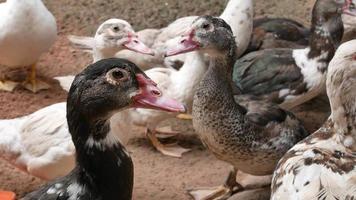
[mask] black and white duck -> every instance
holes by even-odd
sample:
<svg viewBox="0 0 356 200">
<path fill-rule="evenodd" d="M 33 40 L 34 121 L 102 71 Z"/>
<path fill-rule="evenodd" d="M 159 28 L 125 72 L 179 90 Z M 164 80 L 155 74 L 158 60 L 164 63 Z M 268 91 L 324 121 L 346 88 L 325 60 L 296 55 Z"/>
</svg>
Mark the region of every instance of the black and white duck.
<svg viewBox="0 0 356 200">
<path fill-rule="evenodd" d="M 236 191 L 234 187 L 238 188 L 237 190 L 242 190 L 242 186 L 236 182 L 235 177 L 236 171 L 240 170 L 246 173 L 259 176 L 272 174 L 277 162 L 289 148 L 308 135 L 300 122 L 293 114 L 283 110 L 276 105 L 267 101 L 258 101 L 254 99 L 233 94 L 232 69 L 236 56 L 236 44 L 230 26 L 222 19 L 209 16 L 199 17 L 192 25 L 191 29 L 174 48 L 170 49 L 166 52 L 166 56 L 175 55 L 184 52 L 197 51 L 201 54 L 208 54 L 210 61 L 209 67 L 202 80 L 199 84 L 195 93 L 193 103 L 193 124 L 194 128 L 204 144 L 220 159 L 229 163 L 235 167 L 230 175 L 228 181 L 225 185 L 209 191 L 192 191 L 191 194 L 197 199 L 207 199 L 224 198 L 232 193 Z M 203 193 L 209 193 L 205 197 Z"/>
<path fill-rule="evenodd" d="M 158 109 L 175 112 L 184 111 L 183 105 L 171 99 L 165 99 L 155 83 L 151 80 L 134 64 L 126 60 L 113 58 L 100 61 L 89 66 L 79 74 L 76 77 L 69 92 L 67 102 L 67 119 L 69 128 L 76 151 L 76 167 L 67 176 L 55 180 L 43 186 L 39 189 L 25 196 L 23 200 L 44 200 L 58 199 L 69 200 L 73 199 L 80 200 L 97 200 L 101 199 L 110 200 L 129 200 L 132 198 L 133 182 L 133 165 L 132 160 L 117 136 L 112 133 L 110 126 L 110 118 L 115 113 L 131 107 Z"/>
<path fill-rule="evenodd" d="M 341 45 L 336 52 L 334 57 L 330 63 L 327 75 L 327 93 L 330 101 L 332 113 L 328 121 L 318 130 L 288 151 L 279 162 L 273 177 L 271 200 L 300 199 L 356 199 L 356 40 L 352 40 Z"/>
<path fill-rule="evenodd" d="M 314 6 L 312 16 L 312 25 L 309 46 L 303 49 L 290 49 L 286 48 L 276 49 L 270 49 L 249 53 L 237 61 L 234 66 L 233 79 L 244 94 L 251 94 L 268 99 L 274 102 L 281 104 L 281 108 L 290 109 L 312 99 L 320 94 L 325 92 L 326 73 L 328 64 L 332 58 L 342 38 L 343 32 L 343 26 L 341 14 L 349 10 L 349 4 L 343 0 L 317 0 Z"/>
</svg>

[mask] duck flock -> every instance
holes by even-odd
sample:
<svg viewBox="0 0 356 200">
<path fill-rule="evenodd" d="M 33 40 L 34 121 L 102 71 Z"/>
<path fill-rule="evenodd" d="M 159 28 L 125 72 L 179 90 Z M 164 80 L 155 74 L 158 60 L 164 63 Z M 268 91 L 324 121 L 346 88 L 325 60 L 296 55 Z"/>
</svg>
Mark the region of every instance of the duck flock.
<svg viewBox="0 0 356 200">
<path fill-rule="evenodd" d="M 225 182 L 214 188 L 198 188 L 188 191 L 192 198 L 197 200 L 252 199 L 247 197 L 237 197 L 241 191 L 268 191 L 253 199 L 292 200 L 356 200 L 356 40 L 342 38 L 344 33 L 356 28 L 356 0 L 316 0 L 312 12 L 311 27 L 307 28 L 293 20 L 280 18 L 267 18 L 253 19 L 253 0 L 229 0 L 221 16 L 189 16 L 178 19 L 162 29 L 146 29 L 136 33 L 128 21 L 112 18 L 102 23 L 93 37 L 73 36 L 67 37 L 75 47 L 92 53 L 94 62 L 77 75 L 56 78 L 68 93 L 67 101 L 45 107 L 29 115 L 14 119 L 0 120 L 0 157 L 24 171 L 49 182 L 20 199 L 27 200 L 131 200 L 134 182 L 133 163 L 125 147 L 136 126 L 145 127 L 147 138 L 158 151 L 167 156 L 180 157 L 191 150 L 175 144 L 164 144 L 159 140 L 159 136 L 170 137 L 180 133 L 169 130 L 158 130 L 158 124 L 169 118 L 191 119 L 196 133 L 206 148 L 219 159 L 231 164 L 231 170 Z M 34 92 L 47 89 L 50 85 L 36 77 L 36 64 L 40 55 L 46 52 L 55 42 L 57 34 L 56 20 L 40 0 L 8 0 L 0 5 L 0 65 L 12 68 L 24 66 L 30 69 L 25 82 L 15 82 L 0 74 L 0 89 L 11 92 L 17 87 L 23 87 Z M 316 132 L 310 134 L 291 110 L 327 93 L 331 110 L 330 116 Z M 269 181 L 255 189 L 242 186 L 236 178 L 237 171 L 256 176 L 271 175 Z M 1 191 L 0 200 L 15 200 L 14 193 Z"/>
</svg>

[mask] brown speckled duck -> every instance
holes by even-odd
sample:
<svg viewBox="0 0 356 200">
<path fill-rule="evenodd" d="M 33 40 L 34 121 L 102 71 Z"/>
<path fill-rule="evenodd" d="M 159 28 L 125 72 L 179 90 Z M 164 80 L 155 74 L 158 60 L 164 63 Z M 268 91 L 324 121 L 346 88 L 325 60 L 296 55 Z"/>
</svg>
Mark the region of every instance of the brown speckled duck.
<svg viewBox="0 0 356 200">
<path fill-rule="evenodd" d="M 329 119 L 320 129 L 288 151 L 285 156 L 281 159 L 275 172 L 272 183 L 272 200 L 299 199 L 356 199 L 356 40 L 352 40 L 340 46 L 329 66 L 327 78 L 327 91 L 331 106 L 332 113 Z"/>
<path fill-rule="evenodd" d="M 176 47 L 171 49 L 166 52 L 167 56 L 195 50 L 202 54 L 208 54 L 210 61 L 209 68 L 204 77 L 198 86 L 194 97 L 193 106 L 193 126 L 203 142 L 218 158 L 227 162 L 233 165 L 234 169 L 230 175 L 228 181 L 225 185 L 209 191 L 207 196 L 202 195 L 202 191 L 192 191 L 191 194 L 197 199 L 207 199 L 224 198 L 228 196 L 232 193 L 243 189 L 235 180 L 236 169 L 254 175 L 268 175 L 272 173 L 278 161 L 289 148 L 308 135 L 298 119 L 292 114 L 279 108 L 277 105 L 264 101 L 260 101 L 244 96 L 234 96 L 232 87 L 233 83 L 231 78 L 233 65 L 236 55 L 236 44 L 230 26 L 222 19 L 209 16 L 205 16 L 199 18 L 193 22 L 191 29 Z"/>
<path fill-rule="evenodd" d="M 344 12 L 349 12 L 350 4 L 348 0 L 317 0 L 314 6 L 312 16 L 312 25 L 309 46 L 303 49 L 290 49 L 286 48 L 268 49 L 250 53 L 241 58 L 235 63 L 233 77 L 236 84 L 244 94 L 251 94 L 259 96 L 280 104 L 283 109 L 290 109 L 312 99 L 320 94 L 325 92 L 325 84 L 327 67 L 334 54 L 337 47 L 342 39 L 343 31 L 343 25 L 341 15 Z"/>
</svg>

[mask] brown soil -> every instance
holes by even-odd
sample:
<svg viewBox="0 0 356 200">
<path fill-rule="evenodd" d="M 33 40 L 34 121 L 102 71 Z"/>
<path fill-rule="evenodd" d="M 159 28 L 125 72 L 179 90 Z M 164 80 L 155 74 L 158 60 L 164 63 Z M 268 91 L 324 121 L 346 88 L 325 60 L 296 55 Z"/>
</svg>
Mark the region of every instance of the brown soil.
<svg viewBox="0 0 356 200">
<path fill-rule="evenodd" d="M 90 56 L 82 52 L 78 52 L 71 48 L 66 38 L 67 34 L 86 35 L 92 35 L 100 23 L 106 19 L 113 17 L 123 18 L 132 23 L 136 30 L 152 27 L 163 27 L 178 17 L 190 15 L 212 14 L 217 15 L 223 10 L 224 1 L 218 0 L 208 0 L 204 1 L 198 0 L 121 0 L 44 0 L 45 4 L 53 13 L 57 19 L 59 30 L 59 37 L 51 51 L 42 57 L 38 67 L 40 75 L 49 81 L 53 76 L 75 74 L 91 62 Z M 193 137 L 188 136 L 182 139 L 184 145 L 193 149 L 181 159 L 166 157 L 156 152 L 150 144 L 144 139 L 134 139 L 128 146 L 133 158 L 135 167 L 135 176 L 134 199 L 152 200 L 165 199 L 189 199 L 186 189 L 198 186 L 212 186 L 222 183 L 229 170 L 228 164 L 218 160 L 212 155 Z M 22 89 L 17 89 L 12 93 L 0 92 L 0 118 L 13 118 L 28 114 L 53 103 L 65 100 L 66 94 L 55 81 L 51 81 L 53 87 L 49 90 L 34 94 Z M 308 24 L 312 4 L 315 0 L 271 0 L 267 1 L 261 0 L 255 0 L 256 8 L 256 16 L 274 16 L 287 17 Z M 12 190 L 20 196 L 40 186 L 44 182 L 18 170 L 9 165 L 4 161 L 0 160 L 0 190 Z M 322 110 L 318 108 L 307 114 L 301 112 L 297 113 L 306 123 L 308 129 L 312 131 L 319 127 L 321 122 L 327 115 L 327 109 Z M 190 122 L 174 122 L 176 128 L 186 133 L 193 134 Z M 327 105 L 327 102 L 319 100 L 316 105 Z"/>
</svg>

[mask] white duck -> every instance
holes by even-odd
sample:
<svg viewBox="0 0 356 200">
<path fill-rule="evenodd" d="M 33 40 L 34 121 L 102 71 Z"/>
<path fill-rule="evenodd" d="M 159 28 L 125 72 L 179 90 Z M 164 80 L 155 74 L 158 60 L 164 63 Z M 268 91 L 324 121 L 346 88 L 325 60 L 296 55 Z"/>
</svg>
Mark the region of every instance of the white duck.
<svg viewBox="0 0 356 200">
<path fill-rule="evenodd" d="M 171 68 L 155 68 L 144 71 L 148 76 L 157 83 L 159 87 L 166 95 L 186 104 L 189 111 L 191 111 L 193 96 L 197 85 L 205 73 L 207 67 L 203 57 L 199 54 L 194 52 L 186 55 L 184 65 L 178 70 Z M 134 127 L 139 126 L 146 127 L 148 137 L 156 148 L 165 155 L 176 157 L 181 157 L 183 153 L 190 151 L 175 144 L 162 145 L 156 137 L 156 128 L 160 122 L 168 118 L 176 116 L 174 114 L 160 111 L 139 109 L 130 109 L 114 116 L 120 123 L 113 125 L 116 126 L 120 136 L 127 138 L 126 132 L 130 133 Z M 252 31 L 253 11 L 253 7 L 252 0 L 230 0 L 221 16 L 230 24 L 234 33 L 236 42 L 241 45 L 237 52 L 240 56 L 245 50 L 249 43 L 250 35 Z M 186 23 L 195 19 L 195 17 L 180 18 L 169 26 L 181 27 L 177 35 L 181 35 L 186 30 L 185 26 L 189 27 L 191 25 Z M 75 43 L 85 49 L 90 48 L 90 40 L 84 37 L 81 43 L 78 39 Z M 174 44 L 181 38 L 177 37 L 170 40 L 168 44 Z M 173 35 L 172 29 L 166 29 L 165 35 Z M 123 132 L 120 130 L 127 130 L 129 131 Z M 165 134 L 163 131 L 159 133 Z"/>
<path fill-rule="evenodd" d="M 329 65 L 327 76 L 327 93 L 330 101 L 332 113 L 328 121 L 317 131 L 298 144 L 288 151 L 286 155 L 280 160 L 273 177 L 272 186 L 272 200 L 298 199 L 356 199 L 356 193 L 356 102 L 356 40 L 352 40 L 341 45 Z"/>
<path fill-rule="evenodd" d="M 57 34 L 57 28 L 55 18 L 47 9 L 41 0 L 8 0 L 0 5 L 0 64 L 10 67 L 31 67 L 31 71 L 28 76 L 27 80 L 23 83 L 26 88 L 34 92 L 43 89 L 47 89 L 49 85 L 36 79 L 36 64 L 40 56 L 48 50 L 55 41 Z M 18 83 L 13 82 L 8 80 L 4 77 L 0 77 L 0 90 L 12 91 Z"/>
<path fill-rule="evenodd" d="M 41 109 L 29 115 L 14 119 L 4 120 L 0 120 L 0 155 L 19 168 L 37 177 L 48 180 L 65 175 L 74 167 L 74 158 L 75 152 L 71 137 L 68 131 L 68 127 L 66 117 L 66 102 L 54 104 Z M 94 50 L 94 58 L 98 58 L 104 55 L 110 51 L 114 53 L 122 49 L 130 49 L 144 53 L 152 54 L 153 52 L 141 42 L 137 38 L 134 31 L 126 21 L 118 19 L 111 19 L 104 22 L 97 31 L 96 38 L 98 50 Z M 65 77 L 68 79 L 67 84 L 74 80 L 70 77 Z M 107 41 L 102 44 L 101 41 Z"/>
</svg>

